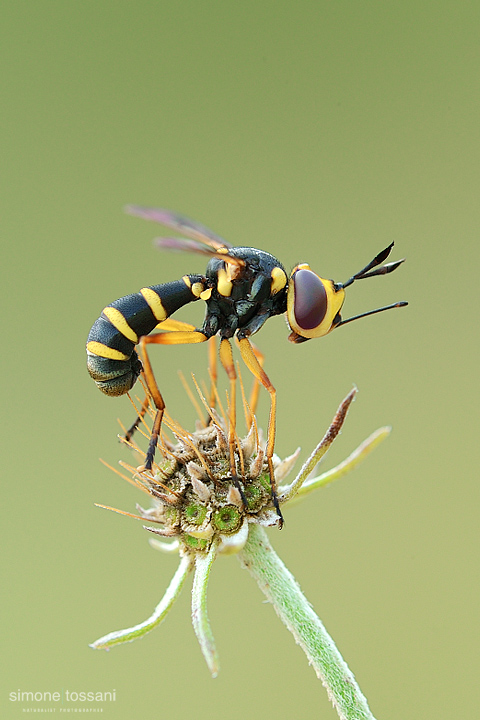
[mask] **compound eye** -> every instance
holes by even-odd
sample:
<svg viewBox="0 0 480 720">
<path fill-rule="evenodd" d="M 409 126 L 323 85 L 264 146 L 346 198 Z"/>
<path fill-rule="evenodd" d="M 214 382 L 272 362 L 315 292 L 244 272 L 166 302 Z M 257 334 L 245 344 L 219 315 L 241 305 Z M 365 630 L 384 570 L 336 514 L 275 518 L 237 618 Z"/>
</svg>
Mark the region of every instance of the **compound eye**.
<svg viewBox="0 0 480 720">
<path fill-rule="evenodd" d="M 308 269 L 300 269 L 293 275 L 294 291 L 294 313 L 295 321 L 299 329 L 304 330 L 312 330 L 318 327 L 325 317 L 327 310 L 327 294 L 322 280 L 312 271 Z"/>
</svg>

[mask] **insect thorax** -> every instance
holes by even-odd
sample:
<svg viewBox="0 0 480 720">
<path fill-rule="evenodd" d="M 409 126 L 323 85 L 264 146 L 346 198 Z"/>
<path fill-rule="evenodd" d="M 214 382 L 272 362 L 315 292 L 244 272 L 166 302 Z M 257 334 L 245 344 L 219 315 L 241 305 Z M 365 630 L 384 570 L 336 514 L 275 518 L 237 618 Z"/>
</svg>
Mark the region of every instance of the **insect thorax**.
<svg viewBox="0 0 480 720">
<path fill-rule="evenodd" d="M 222 337 L 231 337 L 240 329 L 247 335 L 255 333 L 270 316 L 285 313 L 288 282 L 286 273 L 280 262 L 269 253 L 250 247 L 234 247 L 229 250 L 228 254 L 242 259 L 246 264 L 241 268 L 214 257 L 208 264 L 206 274 L 212 289 L 211 297 L 207 301 L 207 311 L 203 328 L 203 332 L 209 336 L 220 333 Z M 283 287 L 274 289 L 273 278 L 277 273 L 283 273 L 285 280 Z"/>
</svg>

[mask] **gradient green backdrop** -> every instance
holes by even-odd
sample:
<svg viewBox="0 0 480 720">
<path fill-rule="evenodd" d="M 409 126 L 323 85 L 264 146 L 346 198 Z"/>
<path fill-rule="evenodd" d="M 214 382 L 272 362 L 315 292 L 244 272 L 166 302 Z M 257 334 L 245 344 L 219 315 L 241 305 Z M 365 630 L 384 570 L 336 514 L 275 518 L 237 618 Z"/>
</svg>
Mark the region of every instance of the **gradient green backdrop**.
<svg viewBox="0 0 480 720">
<path fill-rule="evenodd" d="M 478 300 L 479 170 L 479 4 L 473 2 L 211 1 L 203 2 L 7 0 L 2 9 L 2 262 L 3 319 L 2 390 L 4 604 L 1 717 L 21 717 L 23 708 L 7 699 L 13 690 L 116 690 L 117 700 L 103 709 L 112 718 L 335 718 L 325 693 L 303 655 L 235 558 L 217 561 L 211 580 L 208 606 L 223 668 L 217 680 L 210 679 L 190 625 L 188 589 L 163 626 L 143 640 L 102 654 L 87 645 L 103 633 L 144 620 L 161 597 L 178 561 L 151 551 L 140 523 L 95 509 L 94 500 L 132 510 L 140 495 L 100 465 L 98 459 L 129 459 L 116 442 L 116 418 L 132 419 L 128 399 L 111 400 L 98 393 L 85 370 L 84 339 L 103 306 L 116 297 L 205 268 L 201 257 L 160 254 L 150 244 L 158 228 L 121 214 L 125 202 L 171 207 L 206 223 L 234 244 L 252 244 L 276 254 L 288 268 L 305 260 L 323 276 L 344 280 L 394 239 L 394 258 L 409 257 L 398 273 L 350 288 L 345 309 L 349 315 L 405 298 L 410 308 L 363 320 L 322 340 L 291 346 L 283 318 L 272 319 L 257 338 L 279 395 L 277 451 L 284 456 L 301 444 L 305 456 L 322 434 L 343 395 L 356 383 L 361 391 L 328 463 L 337 462 L 378 425 L 393 424 L 393 436 L 354 474 L 288 512 L 284 531 L 271 533 L 272 540 L 338 644 L 379 719 L 476 717 L 478 710 L 478 435 L 473 416 L 478 370 Z M 205 347 L 158 349 L 155 364 L 170 410 L 189 427 L 194 415 L 178 384 L 176 368 L 205 377 Z M 180 316 L 201 323 L 200 303 Z M 259 412 L 264 425 L 268 406 L 264 397 Z"/>
</svg>

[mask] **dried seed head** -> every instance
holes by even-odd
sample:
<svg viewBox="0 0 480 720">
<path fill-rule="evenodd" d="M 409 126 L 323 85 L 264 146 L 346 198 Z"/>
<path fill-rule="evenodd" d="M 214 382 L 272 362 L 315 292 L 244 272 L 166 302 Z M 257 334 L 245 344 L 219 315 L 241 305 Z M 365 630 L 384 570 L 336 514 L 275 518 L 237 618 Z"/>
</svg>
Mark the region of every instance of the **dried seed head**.
<svg viewBox="0 0 480 720">
<path fill-rule="evenodd" d="M 209 408 L 210 422 L 207 426 L 198 423 L 194 432 L 189 433 L 165 414 L 164 425 L 170 429 L 176 440 L 173 444 L 163 436 L 157 450 L 157 461 L 150 472 L 134 473 L 134 483 L 150 494 L 154 506 L 146 510 L 138 506 L 139 515 L 157 526 L 147 529 L 160 535 L 178 537 L 180 553 L 206 553 L 217 537 L 219 552 L 238 552 L 246 542 L 249 523 L 278 524 L 278 515 L 273 508 L 270 479 L 261 432 L 253 420 L 245 438 L 236 440 L 233 450 L 229 445 L 227 423 L 214 409 Z M 292 456 L 283 463 L 276 457 L 274 463 L 282 478 L 292 465 Z M 140 451 L 135 442 L 130 442 L 136 452 Z"/>
<path fill-rule="evenodd" d="M 147 527 L 152 532 L 167 537 L 176 537 L 174 544 L 181 554 L 206 553 L 213 547 L 216 552 L 239 552 L 247 541 L 249 524 L 255 523 L 265 526 L 281 525 L 277 502 L 283 504 L 339 477 L 357 464 L 389 431 L 386 427 L 373 435 L 336 468 L 310 480 L 311 473 L 339 433 L 350 405 L 356 393 L 354 388 L 342 402 L 325 435 L 290 485 L 279 487 L 292 468 L 299 454 L 299 449 L 282 461 L 274 453 L 269 470 L 262 433 L 243 398 L 248 429 L 247 437 L 239 439 L 235 427 L 227 432 L 227 425 L 236 414 L 229 410 L 221 416 L 200 396 L 210 416 L 209 425 L 197 424 L 195 432 L 189 433 L 165 413 L 163 426 L 169 428 L 177 442 L 173 443 L 162 434 L 152 471 L 139 471 L 123 462 L 119 463 L 134 476 L 132 480 L 116 470 L 121 476 L 151 496 L 154 506 L 146 510 L 137 504 L 138 516 L 118 509 L 116 512 L 152 522 L 161 527 Z M 273 467 L 278 496 L 272 494 L 270 471 Z M 128 444 L 137 455 L 143 453 L 134 441 L 129 440 Z"/>
</svg>

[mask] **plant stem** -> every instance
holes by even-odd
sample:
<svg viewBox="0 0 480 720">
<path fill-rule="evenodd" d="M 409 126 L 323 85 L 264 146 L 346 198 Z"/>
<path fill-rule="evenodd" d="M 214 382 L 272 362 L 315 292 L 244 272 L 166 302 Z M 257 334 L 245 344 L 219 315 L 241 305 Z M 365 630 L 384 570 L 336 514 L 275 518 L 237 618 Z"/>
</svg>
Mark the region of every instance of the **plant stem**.
<svg viewBox="0 0 480 720">
<path fill-rule="evenodd" d="M 148 619 L 132 627 L 122 630 L 112 632 L 100 638 L 89 646 L 95 649 L 108 649 L 116 645 L 126 642 L 130 642 L 139 637 L 143 637 L 161 623 L 178 597 L 182 588 L 186 578 L 191 570 L 193 565 L 193 560 L 188 556 L 184 556 L 181 560 L 178 568 L 173 578 L 162 599 Z"/>
<path fill-rule="evenodd" d="M 219 670 L 219 662 L 214 639 L 207 613 L 207 589 L 211 568 L 217 554 L 218 542 L 213 541 L 209 551 L 206 555 L 198 554 L 195 559 L 195 569 L 192 593 L 192 618 L 193 626 L 203 654 L 213 678 L 217 677 Z"/>
<path fill-rule="evenodd" d="M 376 448 L 382 441 L 388 437 L 391 431 L 391 427 L 385 426 L 377 430 L 373 433 L 356 448 L 347 458 L 332 469 L 323 473 L 316 477 L 306 480 L 299 489 L 296 496 L 292 499 L 294 503 L 297 499 L 303 499 L 304 496 L 317 489 L 325 486 L 338 479 L 358 466 L 372 450 Z"/>
<path fill-rule="evenodd" d="M 263 528 L 258 525 L 251 524 L 248 541 L 239 556 L 242 564 L 256 580 L 260 588 L 274 607 L 278 615 L 294 636 L 295 640 L 304 650 L 318 677 L 326 688 L 330 699 L 342 720 L 375 720 L 353 675 L 321 622 L 306 599 L 295 579 L 274 551 Z"/>
</svg>

